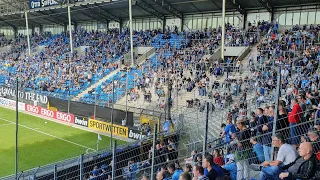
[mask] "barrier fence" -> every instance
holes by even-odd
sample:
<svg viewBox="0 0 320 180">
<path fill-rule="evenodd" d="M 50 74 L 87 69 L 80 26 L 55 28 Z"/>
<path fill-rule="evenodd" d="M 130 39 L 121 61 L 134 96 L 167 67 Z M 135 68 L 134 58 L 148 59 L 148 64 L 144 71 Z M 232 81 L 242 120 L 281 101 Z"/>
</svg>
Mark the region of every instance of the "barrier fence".
<svg viewBox="0 0 320 180">
<path fill-rule="evenodd" d="M 130 131 L 124 127 L 114 125 L 113 129 L 116 129 L 115 133 L 118 132 L 119 136 L 128 137 L 130 133 L 134 136 L 143 136 L 140 138 L 135 138 L 137 141 L 127 144 L 118 145 L 117 140 L 113 142 L 113 148 L 109 148 L 96 152 L 83 154 L 77 157 L 52 164 L 47 165 L 18 173 L 18 177 L 14 176 L 15 175 L 5 177 L 2 179 L 19 179 L 23 180 L 38 179 L 85 179 L 94 173 L 97 178 L 107 178 L 112 176 L 112 179 L 118 179 L 124 177 L 133 176 L 134 174 L 139 175 L 146 172 L 151 172 L 152 166 L 151 167 L 152 160 L 150 152 L 156 153 L 152 149 L 154 142 L 160 142 L 169 147 L 175 147 L 176 151 L 163 154 L 167 158 L 177 157 L 176 155 L 179 151 L 177 147 L 180 145 L 180 133 L 182 129 L 180 125 L 181 124 L 178 119 L 175 123 L 176 130 L 171 132 L 157 132 L 157 123 L 154 128 L 153 136 L 148 136 Z M 88 119 L 88 127 L 100 131 L 100 127 L 106 127 L 104 130 L 110 131 L 110 124 L 91 119 Z M 132 171 L 128 171 L 125 169 L 129 166 L 128 161 L 131 162 L 131 159 L 134 163 L 136 170 Z M 160 167 L 157 158 L 160 158 L 157 156 L 153 160 L 156 162 L 153 167 Z M 156 143 L 157 147 L 160 144 Z M 26 108 L 29 105 L 25 105 Z M 167 160 L 161 162 L 166 162 Z"/>
<path fill-rule="evenodd" d="M 84 162 L 94 159 L 94 156 L 85 155 L 104 149 L 112 147 L 113 140 L 118 139 L 119 147 L 127 147 L 128 142 L 134 142 L 147 139 L 154 130 L 153 128 L 148 129 L 151 125 L 158 124 L 158 133 L 165 134 L 172 134 L 176 132 L 174 128 L 182 127 L 174 120 L 175 124 L 170 126 L 170 122 L 166 121 L 162 112 L 155 110 L 148 110 L 140 108 L 135 108 L 135 117 L 140 127 L 129 126 L 129 123 L 122 124 L 121 119 L 125 119 L 126 113 L 123 111 L 113 109 L 108 116 L 103 116 L 106 112 L 106 108 L 100 107 L 89 106 L 92 108 L 77 106 L 68 113 L 63 107 L 64 100 L 55 104 L 51 102 L 52 98 L 31 92 L 7 88 L 5 91 L 3 87 L 0 99 L 0 106 L 21 111 L 17 117 L 18 123 L 15 122 L 15 111 L 1 109 L 0 126 L 1 130 L 4 134 L 8 134 L 4 138 L 10 138 L 4 142 L 8 144 L 3 146 L 5 148 L 11 148 L 11 152 L 1 153 L 0 159 L 6 159 L 9 163 L 7 167 L 0 168 L 0 176 L 8 175 L 13 173 L 15 158 L 13 154 L 15 147 L 18 147 L 17 153 L 18 157 L 17 167 L 20 172 L 33 167 L 40 166 L 40 168 L 21 173 L 19 177 L 23 179 L 29 179 L 32 177 L 38 177 L 54 171 L 58 172 L 67 167 L 72 167 L 78 158 L 65 161 L 57 165 L 53 169 L 45 165 L 56 161 L 73 157 L 80 154 L 85 154 L 83 163 Z M 16 99 L 18 93 L 18 100 L 23 101 L 17 103 L 18 107 L 16 109 L 16 101 L 11 99 Z M 14 137 L 19 138 L 16 145 L 14 145 Z M 19 126 L 19 131 L 15 130 L 13 125 Z M 122 113 L 121 117 L 117 117 L 116 112 Z M 14 131 L 18 132 L 17 136 L 12 136 Z M 133 120 L 133 112 L 127 112 L 131 114 L 131 119 Z M 14 176 L 10 176 L 5 178 L 14 178 Z M 27 98 L 32 94 L 33 98 Z M 39 104 L 41 97 L 43 101 Z M 48 102 L 49 106 L 44 103 Z M 114 121 L 110 120 L 114 117 Z M 92 117 L 93 113 L 96 116 Z M 63 124 L 68 126 L 59 125 Z"/>
</svg>

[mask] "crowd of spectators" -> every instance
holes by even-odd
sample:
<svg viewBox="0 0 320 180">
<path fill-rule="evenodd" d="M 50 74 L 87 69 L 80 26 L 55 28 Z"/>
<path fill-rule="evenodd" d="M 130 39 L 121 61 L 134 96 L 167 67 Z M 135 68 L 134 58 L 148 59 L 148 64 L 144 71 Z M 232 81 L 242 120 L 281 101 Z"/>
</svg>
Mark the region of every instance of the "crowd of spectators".
<svg viewBox="0 0 320 180">
<path fill-rule="evenodd" d="M 237 95 L 238 91 L 242 91 L 237 88 L 242 86 L 243 78 L 238 81 L 231 76 L 226 79 L 223 85 L 215 80 L 214 79 L 223 75 L 225 70 L 227 74 L 232 70 L 226 70 L 222 67 L 220 65 L 219 61 L 210 62 L 206 54 L 212 54 L 219 44 L 221 37 L 221 28 L 216 29 L 204 29 L 203 31 L 189 32 L 182 32 L 177 34 L 165 35 L 165 38 L 159 37 L 155 42 L 157 49 L 156 55 L 148 60 L 141 67 L 144 71 L 143 76 L 135 79 L 135 84 L 137 88 L 131 94 L 131 99 L 136 99 L 136 97 L 143 97 L 145 94 L 137 93 L 141 89 L 139 87 L 147 87 L 147 91 L 143 88 L 143 92 L 151 91 L 149 83 L 156 85 L 154 89 L 158 97 L 159 107 L 162 101 L 159 98 L 164 95 L 163 85 L 167 83 L 168 73 L 171 75 L 170 80 L 174 90 L 173 95 L 179 94 L 181 90 L 189 92 L 193 91 L 195 89 L 199 90 L 199 95 L 213 98 L 214 93 L 216 93 L 216 98 L 220 103 L 220 107 L 223 108 L 232 101 L 231 94 L 229 93 L 223 93 L 219 94 L 218 90 L 221 86 L 226 85 L 225 87 L 230 88 L 236 86 L 236 91 L 231 93 Z M 198 99 L 191 99 L 187 101 L 187 106 L 193 106 L 197 104 Z M 235 28 L 228 23 L 226 26 L 226 32 L 233 31 Z M 230 59 L 229 64 L 233 63 L 235 59 Z M 176 42 L 179 42 L 180 46 L 176 46 Z M 245 77 L 244 81 L 247 82 L 248 77 Z M 252 35 L 257 36 L 253 32 Z M 149 77 L 153 75 L 153 79 Z"/>
<path fill-rule="evenodd" d="M 294 51 L 282 57 L 282 52 L 288 50 L 287 46 L 277 47 L 281 44 L 290 44 L 288 36 L 293 32 L 289 31 L 283 35 L 279 34 L 270 26 L 275 37 L 282 37 L 280 40 L 269 35 L 258 48 L 259 52 L 262 52 L 262 47 L 275 47 L 279 49 L 280 57 L 271 52 L 267 62 L 261 60 L 262 53 L 255 59 L 251 57 L 252 79 L 247 78 L 223 84 L 233 96 L 240 96 L 226 116 L 226 123 L 221 125 L 222 129 L 219 139 L 208 144 L 206 156 L 202 157 L 202 152 L 192 151 L 190 158 L 185 159 L 185 168 L 181 168 L 175 157 L 168 161 L 168 152 L 163 149 L 176 149 L 169 145 L 157 144 L 156 148 L 157 170 L 157 179 L 180 179 L 184 180 L 195 179 L 250 179 L 255 177 L 262 180 L 267 179 L 319 179 L 320 142 L 319 137 L 320 123 L 317 119 L 320 115 L 319 83 L 318 62 L 317 58 L 320 53 L 320 48 L 312 43 L 303 48 L 294 47 Z M 247 93 L 251 86 L 256 94 L 253 99 L 247 99 Z M 279 97 L 276 92 L 277 76 L 281 76 Z M 202 78 L 204 74 L 200 71 L 195 77 Z M 213 97 L 217 97 L 217 103 L 220 95 L 218 91 Z M 149 179 L 149 175 L 144 175 L 142 179 Z M 277 96 L 280 103 L 275 104 Z M 206 81 L 203 82 L 205 88 L 207 86 Z M 253 171 L 257 171 L 258 175 L 254 175 Z M 276 70 L 281 66 L 280 72 Z M 165 167 L 158 164 L 165 164 Z M 176 74 L 180 78 L 180 73 Z M 206 68 L 205 63 L 202 67 Z M 275 127 L 273 124 L 276 119 Z"/>
<path fill-rule="evenodd" d="M 42 42 L 45 47 L 43 51 L 31 57 L 21 56 L 27 47 L 26 38 L 22 35 L 15 39 L 12 45 L 12 52 L 8 52 L 9 55 L 3 57 L 1 64 L 1 74 L 5 77 L 2 77 L 2 85 L 10 86 L 17 76 L 19 78 L 21 86 L 27 90 L 35 90 L 38 92 L 57 96 L 61 98 L 66 98 L 68 94 L 72 96 L 77 94 L 98 80 L 118 67 L 117 61 L 122 58 L 124 54 L 130 49 L 129 38 L 129 30 L 124 30 L 123 34 L 116 31 L 110 31 L 106 33 L 95 31 L 88 31 L 82 28 L 73 31 L 73 38 L 74 48 L 81 46 L 88 46 L 83 55 L 78 54 L 76 50 L 70 59 L 70 50 L 68 33 L 62 33 L 51 37 L 47 39 L 42 35 L 31 35 L 31 45 L 33 47 Z M 134 32 L 135 45 L 145 45 L 150 42 L 153 37 L 157 34 L 157 31 L 143 31 L 139 32 Z"/>
<path fill-rule="evenodd" d="M 239 93 L 241 97 L 237 103 L 228 113 L 226 123 L 221 126 L 222 128 L 220 138 L 210 144 L 214 144 L 214 148 L 208 148 L 211 155 L 210 159 L 214 165 L 218 165 L 224 169 L 224 175 L 228 174 L 230 179 L 245 179 L 258 178 L 259 180 L 270 179 L 319 179 L 319 171 L 318 167 L 320 158 L 319 123 L 320 114 L 319 77 L 318 69 L 319 61 L 317 58 L 320 53 L 320 48 L 314 44 L 313 40 L 304 47 L 301 48 L 290 42 L 295 41 L 290 37 L 293 31 L 287 31 L 282 35 L 277 33 L 277 31 L 272 31 L 270 36 L 265 39 L 259 47 L 258 51 L 262 52 L 264 48 L 277 48 L 272 52 L 268 51 L 270 57 L 265 61 L 261 58 L 263 54 L 258 55 L 256 60 L 252 58 L 250 64 L 253 76 L 251 80 L 249 81 L 254 88 L 256 95 L 254 99 L 247 99 L 246 91 Z M 186 163 L 192 163 L 194 170 L 193 175 L 202 180 L 205 173 L 196 166 L 197 162 L 202 156 L 193 151 L 192 158 L 187 159 Z M 280 92 L 276 93 L 277 81 L 277 76 L 281 76 L 280 88 Z M 295 46 L 290 53 L 283 55 L 283 52 L 291 48 Z M 202 166 L 210 171 L 206 163 L 202 162 Z M 182 174 L 180 178 L 187 179 L 186 175 Z M 258 171 L 259 175 L 255 176 L 253 171 Z M 211 179 L 211 174 L 207 175 L 206 179 Z M 275 104 L 277 96 L 279 99 L 279 103 Z M 277 72 L 278 67 L 281 66 L 281 70 Z M 217 176 L 218 170 L 213 173 Z M 305 34 L 310 34 L 308 30 Z M 311 36 L 306 36 L 307 40 Z"/>
<path fill-rule="evenodd" d="M 38 93 L 54 96 L 65 99 L 76 95 L 109 73 L 118 68 L 119 60 L 123 63 L 124 55 L 130 49 L 129 32 L 127 28 L 122 32 L 111 30 L 106 33 L 95 31 L 88 31 L 80 27 L 73 32 L 73 42 L 74 48 L 81 46 L 88 46 L 84 55 L 80 55 L 76 50 L 70 59 L 69 37 L 68 33 L 62 33 L 54 36 L 49 33 L 39 35 L 35 33 L 30 36 L 32 48 L 42 44 L 46 47 L 41 52 L 36 54 L 31 57 L 27 57 L 25 52 L 27 48 L 26 36 L 20 35 L 11 43 L 12 47 L 11 51 L 3 54 L 1 65 L 1 84 L 10 87 L 17 76 L 21 82 L 21 86 L 27 90 L 34 90 Z M 221 38 L 221 27 L 217 29 L 206 29 L 202 31 L 188 32 L 166 31 L 162 33 L 158 30 L 148 31 L 134 31 L 134 46 L 140 46 L 151 45 L 157 48 L 157 54 L 141 66 L 137 66 L 138 74 L 133 81 L 136 87 L 145 87 L 144 82 L 149 79 L 151 84 L 157 85 L 155 91 L 160 97 L 164 97 L 164 90 L 162 86 L 166 81 L 168 72 L 175 74 L 178 78 L 173 82 L 178 89 L 184 88 L 188 91 L 192 91 L 197 85 L 202 95 L 206 95 L 205 84 L 201 79 L 209 79 L 202 71 L 209 67 L 208 60 L 204 55 L 207 54 L 212 54 L 218 45 Z M 151 102 L 150 91 L 143 91 L 143 94 L 136 93 L 139 89 L 130 92 L 130 100 L 135 100 L 140 97 L 145 97 L 146 101 Z M 217 64 L 212 64 L 210 73 L 219 76 L 223 74 L 223 69 Z M 101 99 L 95 93 L 84 98 L 90 102 L 96 98 Z M 236 29 L 228 23 L 225 30 L 230 33 Z M 100 97 L 112 102 L 115 101 L 104 97 L 110 97 L 111 91 Z M 104 87 L 109 88 L 111 83 L 106 83 Z M 150 77 L 155 74 L 159 77 L 156 79 Z M 188 70 L 191 76 L 185 75 Z M 149 66 L 147 73 L 144 69 Z M 159 34 L 158 38 L 153 38 Z M 101 92 L 105 92 L 104 88 Z"/>
</svg>

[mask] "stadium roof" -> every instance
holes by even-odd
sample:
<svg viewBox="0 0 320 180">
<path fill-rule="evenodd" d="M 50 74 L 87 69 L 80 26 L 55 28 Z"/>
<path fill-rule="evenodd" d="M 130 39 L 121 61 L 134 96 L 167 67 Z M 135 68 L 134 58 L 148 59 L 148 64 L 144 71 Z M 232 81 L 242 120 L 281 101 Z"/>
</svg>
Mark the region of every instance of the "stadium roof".
<svg viewBox="0 0 320 180">
<path fill-rule="evenodd" d="M 163 20 L 166 17 L 175 17 L 180 18 L 187 14 L 192 14 L 210 12 L 221 12 L 222 4 L 222 0 L 133 0 L 133 18 L 146 17 L 156 17 Z M 29 25 L 32 26 L 37 26 L 41 24 L 65 24 L 68 22 L 67 5 L 58 5 L 35 9 L 30 9 L 29 5 L 29 1 L 21 0 L 0 0 L 0 26 L 11 26 L 15 27 L 20 26 L 25 26 L 25 21 L 23 11 L 28 11 Z M 128 4 L 128 0 L 117 0 L 93 1 L 75 2 L 71 7 L 72 15 L 72 21 L 77 22 L 95 20 L 103 22 L 112 21 L 119 21 L 123 19 L 128 19 L 129 15 Z M 226 0 L 226 11 L 239 12 L 244 15 L 249 10 L 258 10 L 263 9 L 272 12 L 274 8 L 310 5 L 320 5 L 320 0 L 235 0 Z"/>
</svg>

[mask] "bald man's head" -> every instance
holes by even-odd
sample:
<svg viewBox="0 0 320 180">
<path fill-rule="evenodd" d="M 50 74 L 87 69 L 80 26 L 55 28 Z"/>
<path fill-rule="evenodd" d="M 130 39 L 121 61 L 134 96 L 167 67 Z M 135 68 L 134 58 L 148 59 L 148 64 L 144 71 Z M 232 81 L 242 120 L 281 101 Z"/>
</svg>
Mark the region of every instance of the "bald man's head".
<svg viewBox="0 0 320 180">
<path fill-rule="evenodd" d="M 299 150 L 299 155 L 304 158 L 310 158 L 312 156 L 313 152 L 313 150 L 312 143 L 308 142 L 304 142 L 300 144 L 299 148 L 298 152 Z"/>
</svg>

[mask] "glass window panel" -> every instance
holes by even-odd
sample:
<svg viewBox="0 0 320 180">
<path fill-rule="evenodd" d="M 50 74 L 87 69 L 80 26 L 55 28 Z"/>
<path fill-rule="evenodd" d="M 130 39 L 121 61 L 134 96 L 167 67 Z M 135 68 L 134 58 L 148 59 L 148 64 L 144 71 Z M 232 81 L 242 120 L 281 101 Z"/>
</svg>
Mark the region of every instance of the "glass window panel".
<svg viewBox="0 0 320 180">
<path fill-rule="evenodd" d="M 225 23 L 228 23 L 229 21 L 229 17 L 225 17 Z"/>
<path fill-rule="evenodd" d="M 133 28 L 132 26 L 133 30 L 137 30 L 137 23 L 135 22 L 133 22 Z M 128 28 L 130 28 L 130 24 L 128 24 Z"/>
<path fill-rule="evenodd" d="M 203 19 L 202 21 L 202 19 L 198 19 L 197 24 L 197 30 L 199 30 L 203 29 L 202 24 Z"/>
<path fill-rule="evenodd" d="M 232 25 L 234 25 L 234 18 L 237 18 L 235 17 L 229 17 L 229 21 L 228 22 Z"/>
<path fill-rule="evenodd" d="M 320 9 L 318 9 L 316 13 L 316 23 L 314 24 L 320 24 Z"/>
<path fill-rule="evenodd" d="M 150 22 L 149 25 L 150 30 L 154 29 L 153 22 Z"/>
<path fill-rule="evenodd" d="M 207 18 L 204 18 L 202 22 L 202 26 L 203 30 L 204 28 L 208 28 L 208 21 L 211 19 Z"/>
<path fill-rule="evenodd" d="M 309 12 L 308 15 L 308 24 L 314 24 L 315 22 L 315 12 L 313 11 L 311 12 Z"/>
<path fill-rule="evenodd" d="M 239 26 L 240 21 L 238 17 L 234 17 L 234 26 Z"/>
<path fill-rule="evenodd" d="M 296 13 L 293 13 L 293 25 L 299 24 L 297 25 L 299 25 L 300 16 L 300 12 Z"/>
<path fill-rule="evenodd" d="M 193 19 L 192 22 L 193 22 L 192 25 L 192 30 L 196 30 L 197 28 L 197 19 Z"/>
<path fill-rule="evenodd" d="M 188 20 L 188 22 L 186 24 L 188 30 L 191 30 L 192 28 L 192 20 Z"/>
<path fill-rule="evenodd" d="M 301 12 L 300 23 L 301 26 L 307 24 L 308 20 L 308 12 Z"/>
<path fill-rule="evenodd" d="M 293 13 L 287 13 L 286 18 L 286 25 L 293 25 L 292 22 Z"/>
<path fill-rule="evenodd" d="M 163 22 L 158 21 L 157 24 L 157 29 L 162 29 L 163 28 L 162 25 Z"/>
<path fill-rule="evenodd" d="M 286 14 L 280 14 L 279 16 L 278 23 L 279 21 L 279 25 L 285 25 L 286 20 L 285 17 L 286 19 Z"/>
<path fill-rule="evenodd" d="M 215 17 L 213 17 L 212 22 L 212 28 L 217 28 L 217 18 Z"/>
<path fill-rule="evenodd" d="M 149 21 L 145 22 L 144 23 L 144 30 L 149 30 L 150 29 L 149 25 Z"/>
<path fill-rule="evenodd" d="M 211 17 L 207 19 L 207 28 L 212 28 L 212 17 Z"/>
<path fill-rule="evenodd" d="M 217 25 L 217 27 L 221 26 L 222 28 L 222 18 L 218 18 Z"/>
</svg>

